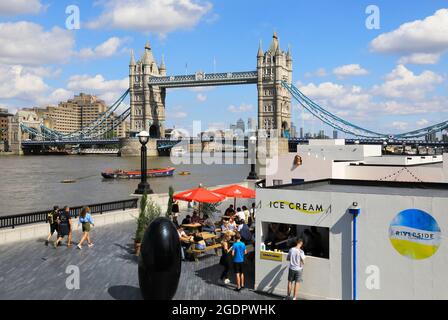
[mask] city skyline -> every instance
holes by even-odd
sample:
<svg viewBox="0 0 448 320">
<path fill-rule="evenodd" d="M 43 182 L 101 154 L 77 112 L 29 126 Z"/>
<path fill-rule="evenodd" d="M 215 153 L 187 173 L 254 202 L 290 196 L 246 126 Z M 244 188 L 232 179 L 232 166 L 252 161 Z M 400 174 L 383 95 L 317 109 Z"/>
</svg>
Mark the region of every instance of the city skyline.
<svg viewBox="0 0 448 320">
<path fill-rule="evenodd" d="M 98 96 L 110 104 L 128 88 L 127 75 L 130 51 L 134 49 L 137 59 L 142 55 L 145 42 L 149 39 L 158 63 L 164 56 L 168 75 L 185 73 L 254 70 L 259 40 L 266 51 L 274 30 L 278 33 L 281 45 L 286 48 L 290 44 L 293 54 L 293 82 L 306 94 L 339 116 L 369 128 L 379 129 L 384 132 L 402 132 L 429 125 L 446 119 L 447 60 L 444 54 L 448 48 L 448 10 L 444 1 L 434 1 L 417 5 L 401 1 L 390 3 L 378 0 L 376 4 L 380 11 L 380 29 L 367 29 L 365 24 L 368 1 L 358 1 L 348 8 L 328 1 L 306 4 L 287 1 L 272 7 L 269 17 L 251 1 L 235 4 L 206 1 L 185 1 L 179 7 L 164 1 L 135 1 L 123 19 L 113 18 L 112 14 L 121 10 L 126 1 L 92 4 L 86 0 L 75 3 L 80 11 L 80 30 L 66 30 L 66 21 L 70 14 L 65 11 L 71 3 L 63 1 L 32 0 L 23 5 L 24 1 L 3 1 L 0 7 L 0 36 L 7 44 L 0 52 L 0 68 L 4 77 L 0 87 L 0 106 L 8 108 L 11 113 L 23 107 L 43 107 L 56 104 L 82 92 Z M 240 118 L 256 117 L 257 107 L 256 86 L 234 86 L 229 87 L 170 90 L 167 96 L 167 127 L 191 127 L 192 120 L 202 120 L 203 128 L 226 127 Z M 316 132 L 327 129 L 312 123 L 309 113 L 304 113 L 294 104 L 292 121 L 299 127 Z M 163 20 L 159 24 L 147 21 L 153 8 L 161 9 Z M 298 13 L 298 19 L 285 19 L 289 13 L 286 7 Z M 142 9 L 142 19 L 131 19 L 136 9 Z M 246 11 L 264 19 L 247 18 Z M 319 20 L 306 17 L 305 12 L 310 13 Z M 405 41 L 395 41 L 399 33 Z M 169 22 L 163 22 L 170 17 L 178 17 Z M 404 5 L 407 10 L 396 10 Z"/>
</svg>

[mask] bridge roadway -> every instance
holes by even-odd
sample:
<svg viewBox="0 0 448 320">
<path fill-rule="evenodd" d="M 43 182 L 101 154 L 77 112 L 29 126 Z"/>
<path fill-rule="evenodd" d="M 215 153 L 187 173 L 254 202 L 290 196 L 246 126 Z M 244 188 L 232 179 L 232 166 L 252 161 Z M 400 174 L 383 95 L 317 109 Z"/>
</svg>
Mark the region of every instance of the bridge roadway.
<svg viewBox="0 0 448 320">
<path fill-rule="evenodd" d="M 257 71 L 244 71 L 242 72 L 212 73 L 196 72 L 196 74 L 186 75 L 182 75 L 159 77 L 151 77 L 149 80 L 149 85 L 165 88 L 174 88 L 206 86 L 228 85 L 251 84 L 256 84 L 258 81 L 258 75 Z"/>
<path fill-rule="evenodd" d="M 78 250 L 75 246 L 68 248 L 64 245 L 56 249 L 44 246 L 43 239 L 33 240 L 0 246 L 0 299 L 90 300 L 97 299 L 112 300 L 130 300 L 141 299 L 138 283 L 137 259 L 133 252 L 133 237 L 135 230 L 135 221 L 118 224 L 96 227 L 91 234 L 94 247 L 89 249 L 86 245 L 82 250 Z M 279 299 L 279 297 L 265 295 L 253 291 L 254 281 L 254 266 L 253 259 L 247 268 L 247 289 L 240 292 L 233 291 L 234 285 L 225 286 L 217 284 L 222 268 L 218 263 L 220 259 L 213 254 L 199 258 L 199 262 L 183 261 L 180 283 L 174 299 L 191 300 L 227 300 L 231 299 L 252 300 L 258 300 Z M 65 285 L 68 275 L 65 270 L 70 264 L 79 267 L 80 273 L 80 290 L 68 290 Z M 75 245 L 79 239 L 80 234 L 75 231 L 74 238 Z M 230 274 L 233 282 L 234 275 Z"/>
</svg>

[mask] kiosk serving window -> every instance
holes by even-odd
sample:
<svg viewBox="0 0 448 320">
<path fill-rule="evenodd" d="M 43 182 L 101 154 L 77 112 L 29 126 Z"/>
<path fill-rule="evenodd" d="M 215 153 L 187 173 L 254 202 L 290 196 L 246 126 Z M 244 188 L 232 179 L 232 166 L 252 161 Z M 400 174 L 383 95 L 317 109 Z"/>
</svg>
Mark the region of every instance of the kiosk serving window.
<svg viewBox="0 0 448 320">
<path fill-rule="evenodd" d="M 300 238 L 304 240 L 303 250 L 307 256 L 312 256 L 322 258 L 329 259 L 329 228 L 303 225 L 284 224 L 268 222 L 262 222 L 262 241 L 266 250 L 275 251 L 279 251 L 287 253 L 293 245 L 294 241 Z"/>
</svg>

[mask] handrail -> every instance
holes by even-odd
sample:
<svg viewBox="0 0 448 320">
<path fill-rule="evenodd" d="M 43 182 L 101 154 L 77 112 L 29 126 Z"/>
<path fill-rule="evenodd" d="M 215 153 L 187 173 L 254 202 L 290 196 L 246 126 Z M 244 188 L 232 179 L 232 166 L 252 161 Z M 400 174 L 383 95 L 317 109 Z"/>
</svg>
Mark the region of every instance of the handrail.
<svg viewBox="0 0 448 320">
<path fill-rule="evenodd" d="M 5 228 L 15 228 L 15 226 L 25 225 L 29 224 L 45 222 L 47 221 L 47 214 L 53 210 L 49 209 L 47 210 L 21 214 L 4 216 L 0 216 L 0 229 Z M 91 210 L 91 214 L 102 214 L 108 212 L 120 210 L 133 209 L 138 207 L 138 199 L 137 198 L 131 199 L 109 202 L 87 205 Z M 78 217 L 83 207 L 83 206 L 70 207 L 70 216 L 76 218 Z"/>
</svg>

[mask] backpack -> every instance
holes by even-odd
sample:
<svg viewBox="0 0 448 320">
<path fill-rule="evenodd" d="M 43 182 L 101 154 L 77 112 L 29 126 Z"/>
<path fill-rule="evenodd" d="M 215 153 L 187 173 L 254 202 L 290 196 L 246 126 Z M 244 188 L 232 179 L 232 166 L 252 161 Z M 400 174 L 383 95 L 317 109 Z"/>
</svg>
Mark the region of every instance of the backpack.
<svg viewBox="0 0 448 320">
<path fill-rule="evenodd" d="M 47 216 L 47 222 L 50 224 L 54 224 L 55 213 L 56 212 L 52 211 L 48 213 Z"/>
</svg>

